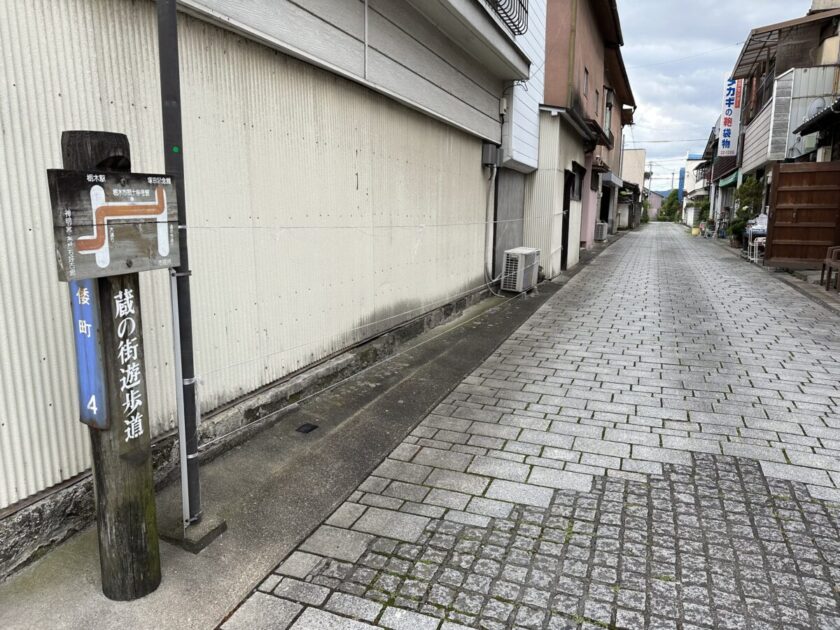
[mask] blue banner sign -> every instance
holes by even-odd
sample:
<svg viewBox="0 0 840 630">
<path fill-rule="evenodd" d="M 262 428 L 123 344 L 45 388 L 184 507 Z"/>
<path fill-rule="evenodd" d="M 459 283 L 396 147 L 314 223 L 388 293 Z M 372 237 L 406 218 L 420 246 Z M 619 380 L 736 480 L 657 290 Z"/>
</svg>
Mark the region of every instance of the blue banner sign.
<svg viewBox="0 0 840 630">
<path fill-rule="evenodd" d="M 96 280 L 87 279 L 69 282 L 72 308 L 77 367 L 80 410 L 80 421 L 93 427 L 102 430 L 109 428 L 109 421 L 103 361 L 102 341 L 100 327 Z"/>
</svg>

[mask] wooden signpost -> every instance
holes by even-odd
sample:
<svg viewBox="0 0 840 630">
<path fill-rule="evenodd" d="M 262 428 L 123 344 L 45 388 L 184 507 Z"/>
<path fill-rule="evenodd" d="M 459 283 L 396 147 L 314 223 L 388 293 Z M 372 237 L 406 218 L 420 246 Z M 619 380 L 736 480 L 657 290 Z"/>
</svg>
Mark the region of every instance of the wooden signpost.
<svg viewBox="0 0 840 630">
<path fill-rule="evenodd" d="M 54 223 L 59 281 L 69 282 L 79 381 L 80 420 L 90 426 L 103 594 L 113 600 L 133 600 L 155 591 L 161 580 L 159 548 L 152 467 L 138 272 L 178 265 L 177 202 L 170 176 L 130 173 L 129 143 L 125 135 L 101 132 L 74 131 L 62 133 L 63 170 L 48 171 Z"/>
</svg>

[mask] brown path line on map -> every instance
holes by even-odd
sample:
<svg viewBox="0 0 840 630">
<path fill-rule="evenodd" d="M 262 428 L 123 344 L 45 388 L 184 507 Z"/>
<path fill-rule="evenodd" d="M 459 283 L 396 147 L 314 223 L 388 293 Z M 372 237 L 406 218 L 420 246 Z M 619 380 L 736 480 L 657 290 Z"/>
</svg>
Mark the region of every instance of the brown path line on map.
<svg viewBox="0 0 840 630">
<path fill-rule="evenodd" d="M 102 226 L 102 229 L 96 231 L 95 237 L 90 240 L 86 237 L 82 240 L 77 240 L 77 251 L 96 251 L 104 245 L 106 237 L 105 225 L 106 219 L 124 216 L 137 216 L 156 215 L 163 212 L 165 204 L 164 190 L 160 185 L 156 189 L 156 197 L 157 203 L 153 205 L 116 206 L 106 204 L 97 208 L 95 219 L 95 226 Z"/>
</svg>

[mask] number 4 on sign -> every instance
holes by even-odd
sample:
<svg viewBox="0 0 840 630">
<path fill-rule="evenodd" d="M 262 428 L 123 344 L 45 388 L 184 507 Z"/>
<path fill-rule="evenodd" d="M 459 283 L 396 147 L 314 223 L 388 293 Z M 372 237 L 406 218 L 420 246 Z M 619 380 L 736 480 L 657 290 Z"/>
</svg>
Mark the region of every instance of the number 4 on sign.
<svg viewBox="0 0 840 630">
<path fill-rule="evenodd" d="M 96 401 L 96 396 L 92 394 L 86 406 L 88 410 L 90 410 L 95 416 L 98 412 Z"/>
</svg>

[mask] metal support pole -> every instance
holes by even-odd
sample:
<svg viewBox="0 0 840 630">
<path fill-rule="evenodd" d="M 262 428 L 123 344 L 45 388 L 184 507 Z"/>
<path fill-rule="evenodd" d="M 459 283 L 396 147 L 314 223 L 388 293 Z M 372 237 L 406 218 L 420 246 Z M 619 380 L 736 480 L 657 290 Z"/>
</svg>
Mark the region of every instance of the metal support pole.
<svg viewBox="0 0 840 630">
<path fill-rule="evenodd" d="M 176 298 L 173 304 L 173 315 L 177 320 L 177 332 L 175 336 L 176 355 L 180 354 L 180 375 L 178 384 L 181 391 L 179 426 L 181 444 L 182 494 L 187 500 L 189 510 L 184 510 L 185 525 L 199 522 L 202 514 L 201 507 L 198 462 L 197 411 L 191 318 L 190 275 L 183 161 L 182 128 L 176 0 L 158 0 L 157 6 L 163 133 L 166 173 L 172 175 L 175 186 L 179 211 L 178 219 L 180 254 L 180 265 L 173 272 Z"/>
</svg>

